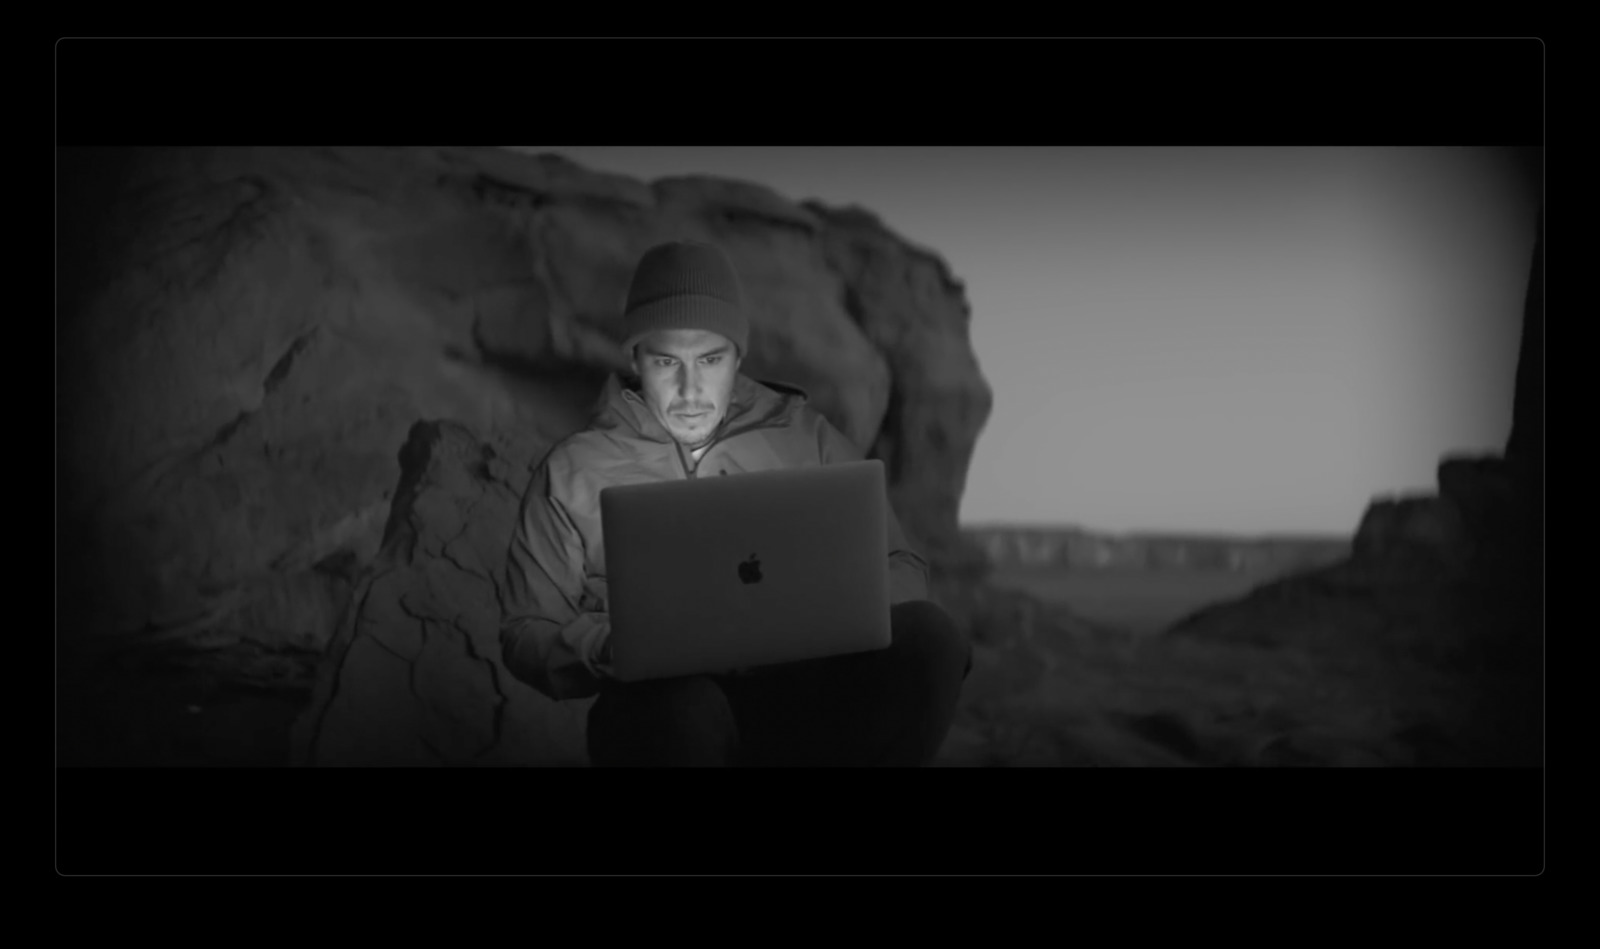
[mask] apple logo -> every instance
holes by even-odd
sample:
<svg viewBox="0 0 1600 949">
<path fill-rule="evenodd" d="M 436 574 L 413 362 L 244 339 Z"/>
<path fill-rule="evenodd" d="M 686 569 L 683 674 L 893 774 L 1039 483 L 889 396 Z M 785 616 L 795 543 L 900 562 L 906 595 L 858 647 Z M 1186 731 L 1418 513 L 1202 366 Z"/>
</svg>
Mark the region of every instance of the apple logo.
<svg viewBox="0 0 1600 949">
<path fill-rule="evenodd" d="M 753 552 L 749 559 L 740 563 L 738 569 L 739 576 L 742 582 L 747 584 L 761 583 L 762 577 L 760 562 Z"/>
</svg>

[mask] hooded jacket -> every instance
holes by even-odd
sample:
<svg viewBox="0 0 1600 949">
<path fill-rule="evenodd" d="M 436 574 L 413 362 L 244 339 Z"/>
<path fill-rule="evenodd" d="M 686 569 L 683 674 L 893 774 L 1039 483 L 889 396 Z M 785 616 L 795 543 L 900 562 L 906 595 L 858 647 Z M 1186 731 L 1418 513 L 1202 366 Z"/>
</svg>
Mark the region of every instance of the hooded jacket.
<svg viewBox="0 0 1600 949">
<path fill-rule="evenodd" d="M 607 670 L 598 659 L 610 630 L 599 494 L 608 486 L 860 461 L 864 454 L 810 405 L 803 390 L 777 383 L 757 382 L 741 374 L 736 379 L 724 420 L 698 462 L 661 426 L 640 395 L 614 374 L 608 381 L 589 426 L 556 444 L 534 470 L 522 500 L 507 559 L 500 634 L 504 663 L 514 676 L 557 701 L 594 695 Z M 927 563 L 907 542 L 891 509 L 887 531 L 891 603 L 927 599 Z"/>
</svg>

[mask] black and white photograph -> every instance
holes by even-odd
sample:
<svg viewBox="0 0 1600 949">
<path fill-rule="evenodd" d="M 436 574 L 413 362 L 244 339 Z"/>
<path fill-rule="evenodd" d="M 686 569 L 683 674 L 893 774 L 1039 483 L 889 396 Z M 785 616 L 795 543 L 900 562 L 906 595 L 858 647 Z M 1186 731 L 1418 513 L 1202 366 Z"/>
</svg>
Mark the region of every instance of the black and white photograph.
<svg viewBox="0 0 1600 949">
<path fill-rule="evenodd" d="M 621 97 L 594 96 L 595 125 L 541 122 L 535 96 L 514 120 L 379 125 L 226 125 L 216 141 L 470 137 L 538 141 L 771 141 L 720 145 L 107 145 L 117 134 L 57 139 L 55 154 L 55 741 L 58 774 L 178 774 L 378 771 L 397 789 L 417 770 L 637 770 L 618 783 L 598 773 L 580 787 L 649 786 L 653 769 L 802 769 L 926 770 L 895 789 L 985 786 L 947 772 L 1030 769 L 1059 789 L 1108 768 L 1155 787 L 1187 770 L 1522 773 L 1545 767 L 1544 302 L 1545 151 L 1540 97 L 1514 132 L 1328 125 L 1277 134 L 1270 120 L 1042 131 L 1053 144 L 960 126 L 963 104 L 944 128 L 806 127 L 743 138 L 739 75 L 720 85 L 638 73 Z M 208 56 L 383 47 L 383 41 L 65 40 L 57 67 L 110 46 L 120 59 L 200 46 Z M 451 62 L 480 54 L 715 51 L 728 41 L 450 41 Z M 946 53 L 1071 52 L 1093 41 L 948 41 Z M 1484 41 L 1486 59 L 1505 53 L 1542 90 L 1542 42 Z M 123 141 L 205 140 L 176 119 Z M 927 46 L 883 40 L 837 44 L 855 55 Z M 812 41 L 750 41 L 745 55 L 796 51 Z M 1188 57 L 1229 56 L 1228 42 L 1192 41 Z"/>
</svg>

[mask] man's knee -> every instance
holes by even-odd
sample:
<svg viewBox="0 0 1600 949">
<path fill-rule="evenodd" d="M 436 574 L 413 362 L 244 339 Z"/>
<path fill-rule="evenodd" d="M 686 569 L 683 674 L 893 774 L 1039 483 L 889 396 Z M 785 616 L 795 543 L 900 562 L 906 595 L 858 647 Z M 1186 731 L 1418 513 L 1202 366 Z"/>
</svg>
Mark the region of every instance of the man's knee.
<svg viewBox="0 0 1600 949">
<path fill-rule="evenodd" d="M 717 683 L 709 677 L 695 676 L 630 683 L 607 683 L 588 714 L 588 746 L 591 759 L 595 765 L 675 765 L 718 764 L 731 755 L 736 742 L 736 726 L 731 706 Z"/>
<path fill-rule="evenodd" d="M 891 650 L 898 660 L 924 667 L 936 674 L 954 674 L 964 679 L 971 666 L 971 644 L 950 615 L 932 601 L 918 600 L 896 604 L 891 611 L 892 641 Z"/>
</svg>

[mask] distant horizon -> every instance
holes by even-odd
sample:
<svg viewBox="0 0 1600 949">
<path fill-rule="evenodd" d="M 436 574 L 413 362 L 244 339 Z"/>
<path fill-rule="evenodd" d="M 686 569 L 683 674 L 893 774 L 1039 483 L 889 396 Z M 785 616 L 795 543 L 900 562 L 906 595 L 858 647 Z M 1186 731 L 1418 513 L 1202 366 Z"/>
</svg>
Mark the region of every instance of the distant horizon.
<svg viewBox="0 0 1600 949">
<path fill-rule="evenodd" d="M 1106 538 L 1154 538 L 1247 541 L 1278 541 L 1349 542 L 1357 532 L 1356 526 L 1345 532 L 1323 531 L 1273 531 L 1264 533 L 1231 531 L 1179 531 L 1156 529 L 1123 531 L 1098 529 L 1084 524 L 1032 522 L 961 522 L 957 528 L 963 532 L 990 531 L 1035 531 L 1074 532 Z"/>
<path fill-rule="evenodd" d="M 1436 466 L 1447 455 L 1500 454 L 1510 435 L 1514 379 L 1540 194 L 1519 184 L 1517 159 L 1508 150 L 1474 147 L 801 147 L 513 146 L 517 151 L 557 153 L 587 168 L 652 181 L 685 174 L 729 178 L 761 185 L 792 201 L 864 208 L 909 242 L 938 254 L 967 289 L 972 351 L 994 397 L 967 472 L 958 518 L 961 527 L 986 523 L 1104 524 L 1103 534 L 1352 536 L 1374 498 L 1436 491 Z"/>
</svg>

